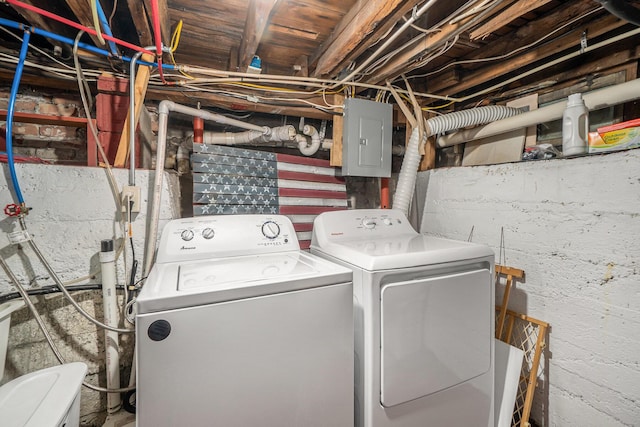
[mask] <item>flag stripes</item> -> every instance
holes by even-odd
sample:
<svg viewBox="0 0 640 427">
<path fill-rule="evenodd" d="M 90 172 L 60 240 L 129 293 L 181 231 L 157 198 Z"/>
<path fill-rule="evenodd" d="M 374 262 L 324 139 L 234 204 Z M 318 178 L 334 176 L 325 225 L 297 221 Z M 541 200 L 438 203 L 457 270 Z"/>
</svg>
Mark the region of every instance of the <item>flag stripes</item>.
<svg viewBox="0 0 640 427">
<path fill-rule="evenodd" d="M 193 165 L 193 205 L 194 215 L 259 214 L 280 214 L 287 215 L 293 223 L 301 248 L 309 248 L 314 217 L 325 211 L 347 209 L 348 205 L 344 178 L 336 174 L 336 170 L 325 160 L 225 146 L 194 144 Z"/>
</svg>

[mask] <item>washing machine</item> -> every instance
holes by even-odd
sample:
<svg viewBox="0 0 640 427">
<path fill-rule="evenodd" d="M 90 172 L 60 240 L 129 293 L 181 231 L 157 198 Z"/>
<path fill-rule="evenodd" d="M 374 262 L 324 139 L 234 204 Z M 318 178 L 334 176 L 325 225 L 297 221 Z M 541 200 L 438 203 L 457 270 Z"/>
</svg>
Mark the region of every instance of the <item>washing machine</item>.
<svg viewBox="0 0 640 427">
<path fill-rule="evenodd" d="M 231 216 L 207 216 L 172 220 L 163 229 L 155 264 L 137 299 L 136 332 L 137 362 L 137 425 L 144 427 L 181 426 L 268 427 L 353 426 L 353 387 L 354 367 L 352 270 L 300 250 L 293 225 L 287 217 L 276 215 L 235 215 Z"/>
<path fill-rule="evenodd" d="M 364 209 L 323 213 L 315 219 L 310 252 L 352 269 L 354 290 L 355 346 L 355 426 L 360 427 L 430 427 L 494 426 L 494 397 L 494 284 L 492 279 L 494 255 L 491 249 L 482 245 L 426 236 L 416 232 L 401 211 Z"/>
</svg>

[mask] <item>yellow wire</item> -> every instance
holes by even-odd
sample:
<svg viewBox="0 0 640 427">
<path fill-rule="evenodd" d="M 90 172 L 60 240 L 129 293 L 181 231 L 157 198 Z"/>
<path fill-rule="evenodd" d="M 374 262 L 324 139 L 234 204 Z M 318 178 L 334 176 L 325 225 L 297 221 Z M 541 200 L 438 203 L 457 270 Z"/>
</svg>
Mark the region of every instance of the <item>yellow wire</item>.
<svg viewBox="0 0 640 427">
<path fill-rule="evenodd" d="M 172 53 L 176 51 L 178 47 L 180 40 L 181 33 L 183 25 L 183 20 L 179 20 L 178 24 L 177 24 L 172 36 L 170 44 L 170 50 Z"/>
<path fill-rule="evenodd" d="M 425 111 L 435 110 L 445 108 L 455 103 L 455 101 L 451 101 L 448 103 L 443 105 L 432 107 L 423 107 L 422 110 Z"/>
</svg>

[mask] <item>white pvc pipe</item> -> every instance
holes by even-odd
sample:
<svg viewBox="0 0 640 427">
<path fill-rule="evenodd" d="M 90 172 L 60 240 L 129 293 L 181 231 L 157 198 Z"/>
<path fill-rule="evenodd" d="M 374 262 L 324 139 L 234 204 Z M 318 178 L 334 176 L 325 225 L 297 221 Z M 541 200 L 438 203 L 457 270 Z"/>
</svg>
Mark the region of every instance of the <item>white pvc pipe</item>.
<svg viewBox="0 0 640 427">
<path fill-rule="evenodd" d="M 466 130 L 459 131 L 439 138 L 437 143 L 438 147 L 446 147 L 478 139 L 492 136 L 562 118 L 567 100 L 521 114 L 517 116 L 491 122 L 485 125 Z M 592 111 L 635 100 L 640 98 L 640 78 L 620 84 L 596 90 L 583 94 L 583 98 L 588 109 Z"/>
<path fill-rule="evenodd" d="M 116 259 L 113 240 L 103 240 L 101 244 L 101 251 L 99 255 L 101 266 L 104 324 L 114 327 L 118 327 L 118 307 L 116 293 Z M 119 349 L 118 333 L 113 331 L 104 330 L 104 343 L 105 349 L 106 369 L 107 389 L 120 389 Z M 121 407 L 120 393 L 107 393 L 107 412 L 110 414 L 117 412 Z"/>
<path fill-rule="evenodd" d="M 320 147 L 322 141 L 318 132 L 314 127 L 306 124 L 303 128 L 303 133 L 311 138 L 311 144 L 308 144 L 306 138 L 302 138 L 298 140 L 298 148 L 301 153 L 306 156 L 310 156 L 316 153 Z"/>
</svg>

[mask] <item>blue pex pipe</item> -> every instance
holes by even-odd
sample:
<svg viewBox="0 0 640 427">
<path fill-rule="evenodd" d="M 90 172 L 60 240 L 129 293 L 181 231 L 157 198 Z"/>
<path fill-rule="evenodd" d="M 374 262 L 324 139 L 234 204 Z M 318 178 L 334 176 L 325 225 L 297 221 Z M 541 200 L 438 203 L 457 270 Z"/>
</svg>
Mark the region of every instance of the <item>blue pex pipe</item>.
<svg viewBox="0 0 640 427">
<path fill-rule="evenodd" d="M 6 139 L 7 161 L 9 168 L 11 180 L 16 194 L 17 200 L 19 205 L 24 205 L 24 200 L 16 174 L 13 152 L 12 141 L 13 116 L 15 108 L 15 103 L 27 53 L 30 36 L 30 30 L 25 30 L 21 49 L 11 89 L 6 121 Z"/>
<path fill-rule="evenodd" d="M 74 45 L 74 40 L 66 37 L 37 28 L 26 26 L 20 23 L 6 19 L 0 17 L 0 25 L 25 31 L 30 30 L 34 34 L 59 41 L 72 46 Z M 108 57 L 111 55 L 109 51 L 101 49 L 87 43 L 79 42 L 78 47 L 84 50 Z M 153 62 L 141 61 L 137 61 L 137 64 L 153 67 L 157 66 L 157 64 Z M 169 64 L 163 64 L 163 69 L 168 70 L 176 70 L 176 66 Z M 122 56 L 121 59 L 126 62 L 130 62 L 131 58 L 126 56 Z"/>
<path fill-rule="evenodd" d="M 98 15 L 100 21 L 102 25 L 104 32 L 109 36 L 114 37 L 109 26 L 106 16 L 99 0 L 96 0 Z M 109 49 L 112 55 L 119 57 L 119 53 L 116 44 L 112 41 L 108 41 Z"/>
</svg>

